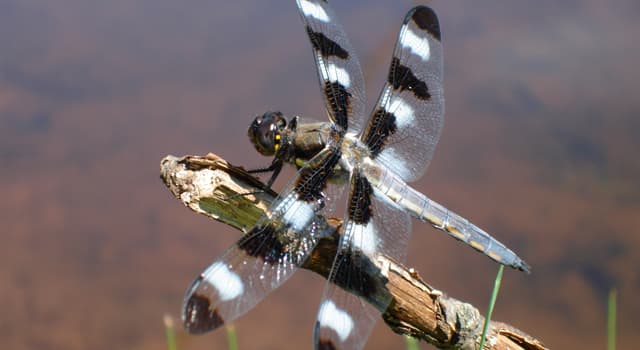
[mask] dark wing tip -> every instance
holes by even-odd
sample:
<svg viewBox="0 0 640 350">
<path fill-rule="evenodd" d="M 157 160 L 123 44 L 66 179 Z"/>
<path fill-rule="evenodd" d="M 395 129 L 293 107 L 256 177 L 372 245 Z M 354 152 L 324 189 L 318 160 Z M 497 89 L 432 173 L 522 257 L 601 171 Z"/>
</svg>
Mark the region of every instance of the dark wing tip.
<svg viewBox="0 0 640 350">
<path fill-rule="evenodd" d="M 192 294 L 185 302 L 183 309 L 183 323 L 185 328 L 189 333 L 196 334 L 201 334 L 215 329 L 224 324 L 224 322 L 217 309 L 213 310 L 210 309 L 211 302 L 208 297 L 197 294 Z"/>
<path fill-rule="evenodd" d="M 333 342 L 329 339 L 322 339 L 322 338 L 318 340 L 318 343 L 316 349 L 321 350 L 336 350 L 337 348 Z"/>
<path fill-rule="evenodd" d="M 439 41 L 441 40 L 441 34 L 439 22 L 438 18 L 435 12 L 432 8 L 425 6 L 416 6 L 410 10 L 405 18 L 404 23 L 408 23 L 409 21 L 413 21 L 419 28 L 424 30 L 428 32 Z"/>
<path fill-rule="evenodd" d="M 524 261 L 522 260 L 520 260 L 520 261 L 516 263 L 515 267 L 519 270 L 524 272 L 528 274 L 531 274 L 531 266 Z"/>
</svg>

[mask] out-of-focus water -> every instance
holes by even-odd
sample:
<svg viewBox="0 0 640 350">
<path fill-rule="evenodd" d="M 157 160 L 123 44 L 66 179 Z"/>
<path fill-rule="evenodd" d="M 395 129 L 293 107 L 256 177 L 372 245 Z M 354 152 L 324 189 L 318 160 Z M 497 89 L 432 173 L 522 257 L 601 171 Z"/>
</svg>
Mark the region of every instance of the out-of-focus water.
<svg viewBox="0 0 640 350">
<path fill-rule="evenodd" d="M 272 109 L 321 119 L 324 115 L 309 48 L 293 2 L 150 1 L 6 0 L 0 3 L 0 307 L 0 344 L 10 349 L 156 349 L 164 347 L 163 314 L 178 316 L 183 293 L 192 278 L 238 237 L 238 233 L 188 211 L 173 198 L 158 179 L 160 160 L 164 155 L 216 153 L 237 164 L 258 167 L 270 161 L 257 155 L 245 135 L 252 116 Z M 605 299 L 610 287 L 619 288 L 619 348 L 632 348 L 639 340 L 636 330 L 640 305 L 634 298 L 639 294 L 640 168 L 640 103 L 637 96 L 640 55 L 640 7 L 634 0 L 598 1 L 539 1 L 520 4 L 491 1 L 433 1 L 441 21 L 445 52 L 446 120 L 444 132 L 427 175 L 416 187 L 479 225 L 521 254 L 534 268 L 531 276 L 509 270 L 500 293 L 495 319 L 515 325 L 556 349 L 604 349 L 605 345 Z M 324 280 L 303 271 L 237 323 L 241 348 L 294 349 L 310 346 L 313 323 Z M 492 262 L 425 225 L 415 223 L 409 261 L 429 283 L 455 297 L 485 309 L 496 268 Z M 368 1 L 334 5 L 362 62 L 372 104 L 386 71 L 397 29 L 411 2 Z M 179 349 L 224 348 L 223 330 L 204 337 L 178 336 Z M 380 322 L 368 349 L 398 348 L 403 342 Z"/>
</svg>

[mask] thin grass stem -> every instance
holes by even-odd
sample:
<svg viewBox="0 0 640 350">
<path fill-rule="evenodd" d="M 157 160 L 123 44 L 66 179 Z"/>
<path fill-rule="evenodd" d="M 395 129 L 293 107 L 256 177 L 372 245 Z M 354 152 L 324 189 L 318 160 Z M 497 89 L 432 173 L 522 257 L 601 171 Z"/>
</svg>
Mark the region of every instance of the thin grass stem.
<svg viewBox="0 0 640 350">
<path fill-rule="evenodd" d="M 608 302 L 607 333 L 607 350 L 616 350 L 616 329 L 617 307 L 617 292 L 616 288 L 612 288 L 609 293 L 608 298 Z"/>
<path fill-rule="evenodd" d="M 485 318 L 482 335 L 481 337 L 479 349 L 483 349 L 491 317 L 497 299 L 499 288 L 500 290 L 501 281 L 504 269 L 504 265 L 500 265 L 497 275 L 495 279 L 488 310 Z"/>
<path fill-rule="evenodd" d="M 407 335 L 404 336 L 404 337 L 407 350 L 419 350 L 419 346 L 418 341 L 417 339 Z"/>
<path fill-rule="evenodd" d="M 165 315 L 163 318 L 164 326 L 165 324 L 165 329 L 167 345 L 167 349 L 170 350 L 177 350 L 176 338 L 175 333 L 173 318 L 169 315 Z"/>
<path fill-rule="evenodd" d="M 234 325 L 231 324 L 226 326 L 227 337 L 228 349 L 231 350 L 238 350 L 237 335 Z"/>
</svg>

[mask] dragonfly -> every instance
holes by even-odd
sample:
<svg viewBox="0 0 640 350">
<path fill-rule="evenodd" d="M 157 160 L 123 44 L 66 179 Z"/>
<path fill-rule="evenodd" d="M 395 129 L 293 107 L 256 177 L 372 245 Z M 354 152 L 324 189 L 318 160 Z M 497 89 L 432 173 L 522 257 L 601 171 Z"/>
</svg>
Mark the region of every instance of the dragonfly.
<svg viewBox="0 0 640 350">
<path fill-rule="evenodd" d="M 415 6 L 405 16 L 394 48 L 389 71 L 373 111 L 366 117 L 364 78 L 358 61 L 342 27 L 327 1 L 297 0 L 297 6 L 312 49 L 328 121 L 303 123 L 298 116 L 289 119 L 280 112 L 270 111 L 256 117 L 249 127 L 248 136 L 258 152 L 272 158 L 271 165 L 252 172 L 273 172 L 267 184 L 271 187 L 285 163 L 297 167 L 297 173 L 254 227 L 213 262 L 193 281 L 184 298 L 182 316 L 185 329 L 196 334 L 211 331 L 243 315 L 290 277 L 310 255 L 318 241 L 333 232 L 324 219 L 335 210 L 335 204 L 347 190 L 342 234 L 321 301 L 314 328 L 314 348 L 319 349 L 363 349 L 380 313 L 390 302 L 389 294 L 380 292 L 370 278 L 373 261 L 382 254 L 402 263 L 407 253 L 412 218 L 428 223 L 501 264 L 529 272 L 529 266 L 511 250 L 471 222 L 427 197 L 407 184 L 422 177 L 432 157 L 442 129 L 444 112 L 443 85 L 443 51 L 438 17 L 431 7 Z"/>
</svg>

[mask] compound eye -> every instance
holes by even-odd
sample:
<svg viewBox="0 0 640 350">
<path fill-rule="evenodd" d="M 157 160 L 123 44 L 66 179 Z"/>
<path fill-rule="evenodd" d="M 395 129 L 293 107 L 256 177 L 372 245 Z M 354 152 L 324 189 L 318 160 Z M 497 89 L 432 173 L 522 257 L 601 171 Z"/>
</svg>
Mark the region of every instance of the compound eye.
<svg viewBox="0 0 640 350">
<path fill-rule="evenodd" d="M 279 112 L 268 112 L 261 116 L 257 116 L 252 123 L 248 131 L 249 138 L 258 152 L 266 156 L 274 156 L 280 146 L 281 137 L 281 131 L 286 125 L 286 121 Z"/>
</svg>

